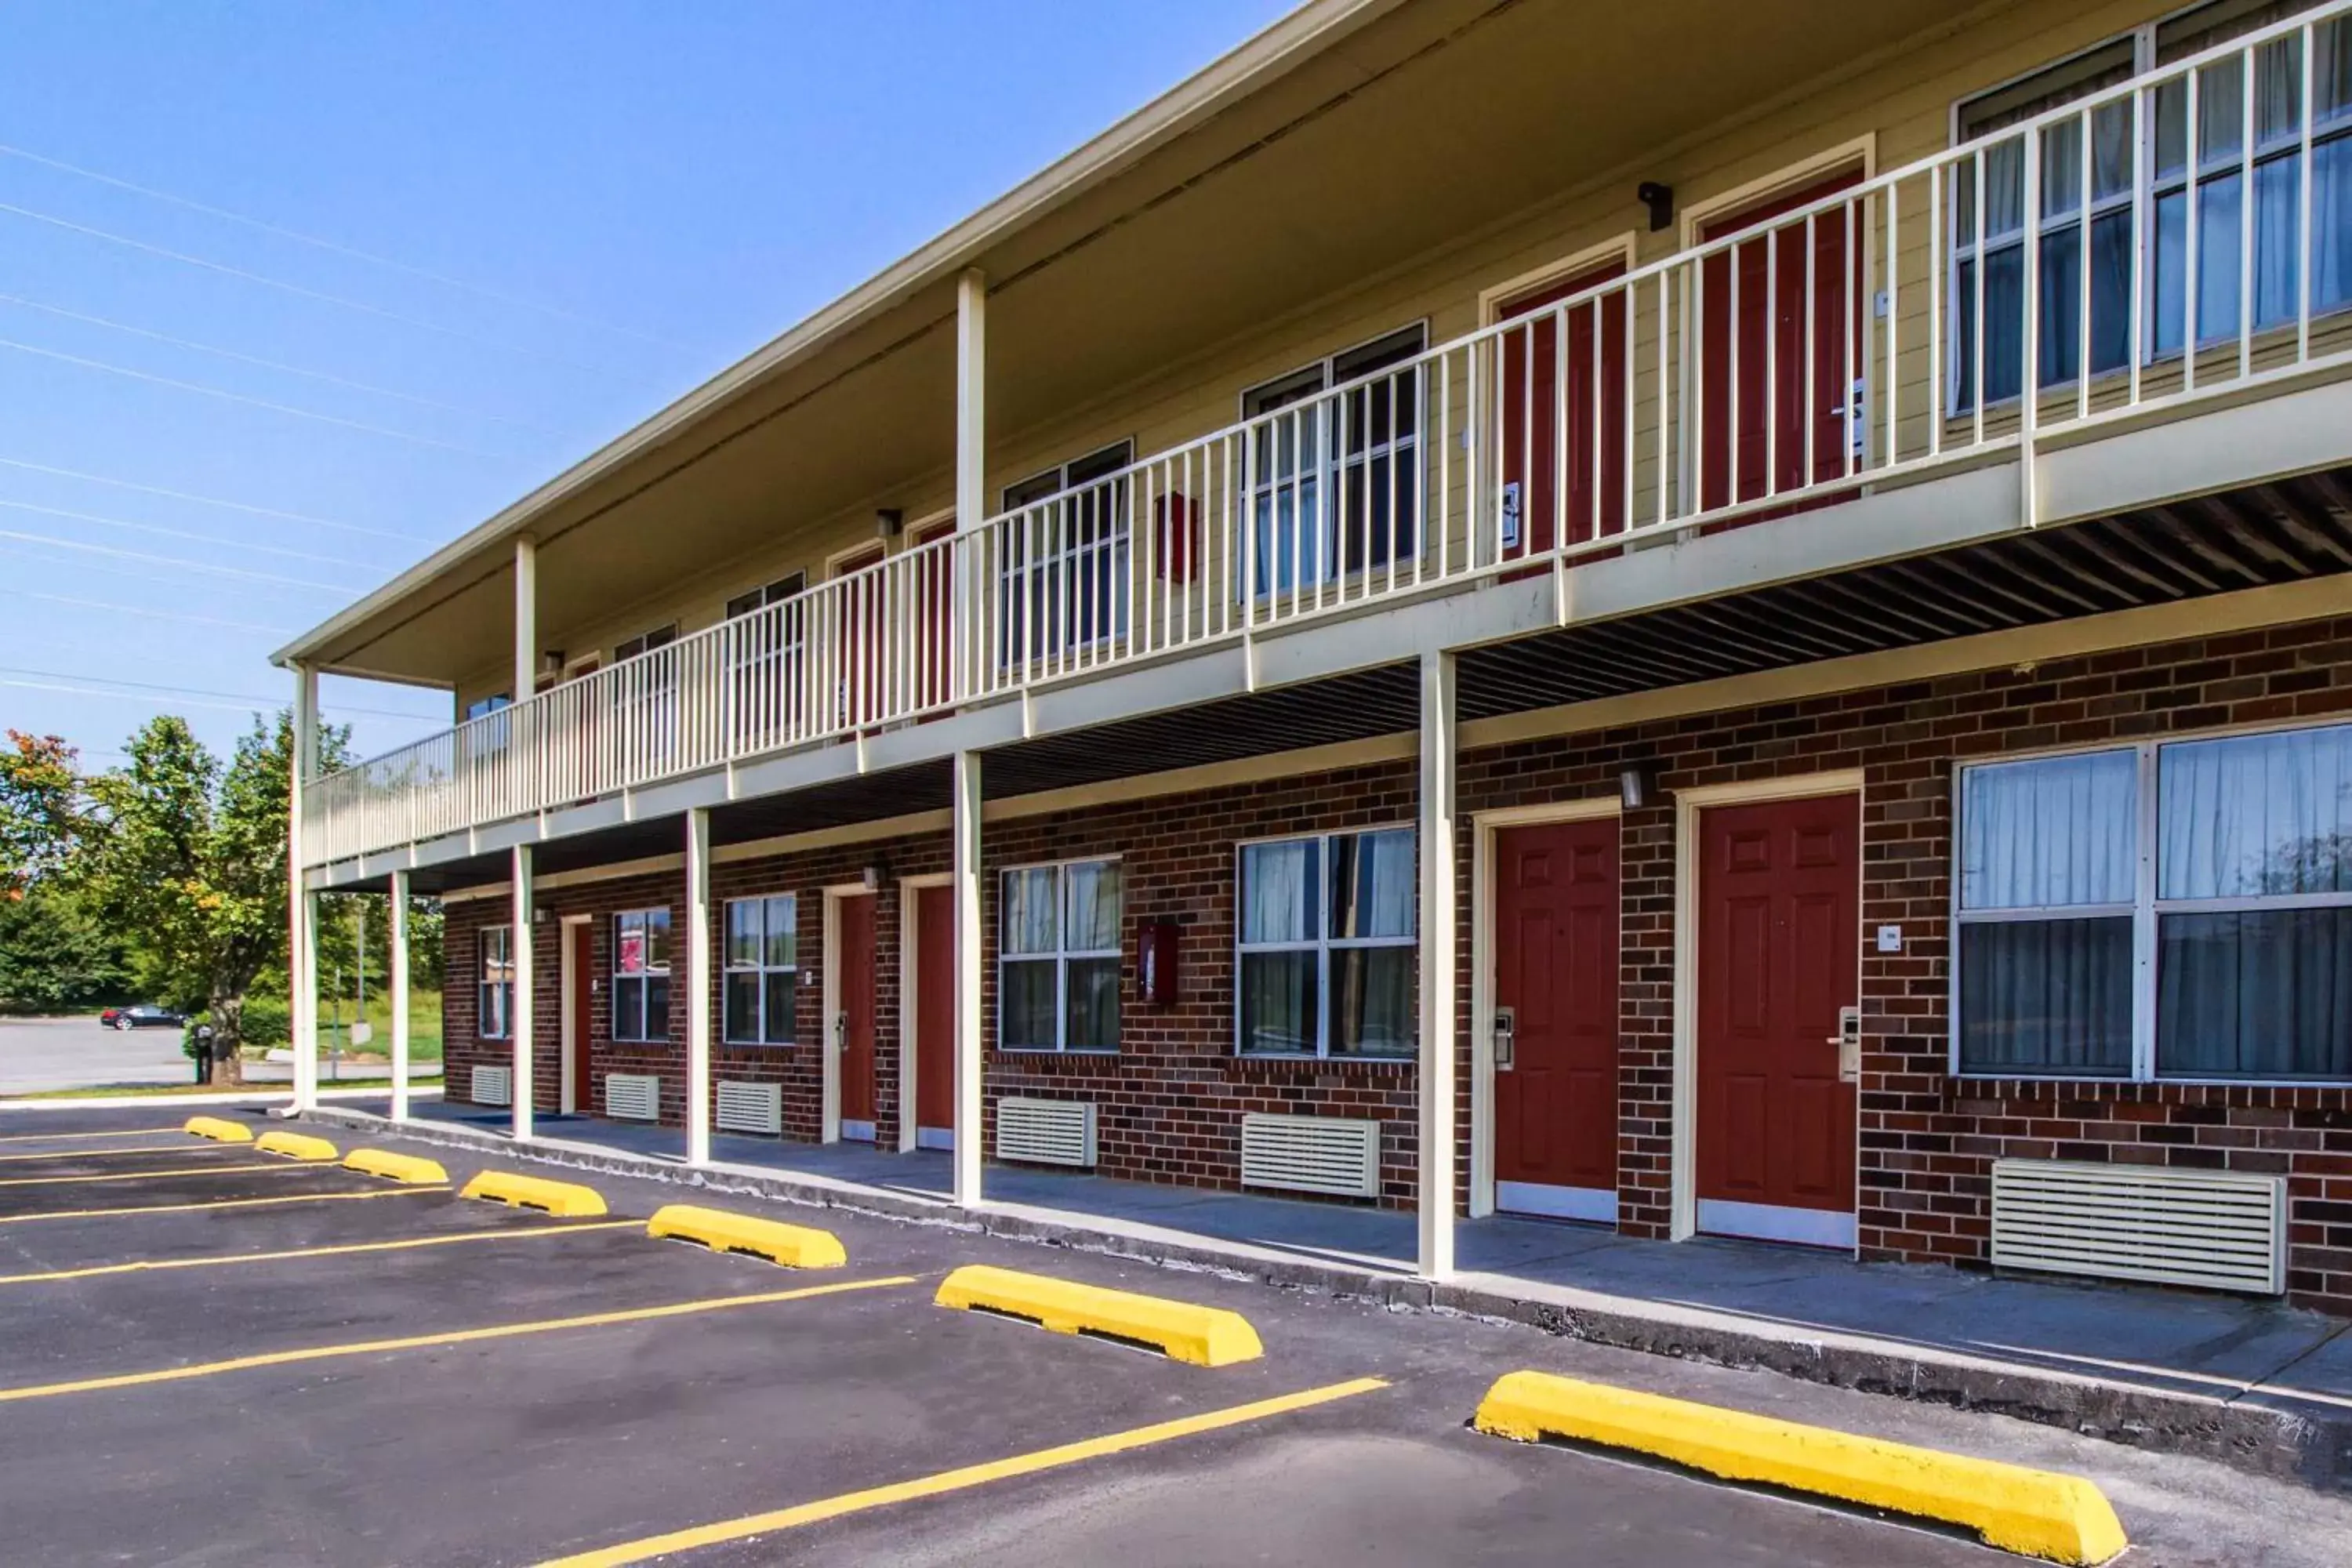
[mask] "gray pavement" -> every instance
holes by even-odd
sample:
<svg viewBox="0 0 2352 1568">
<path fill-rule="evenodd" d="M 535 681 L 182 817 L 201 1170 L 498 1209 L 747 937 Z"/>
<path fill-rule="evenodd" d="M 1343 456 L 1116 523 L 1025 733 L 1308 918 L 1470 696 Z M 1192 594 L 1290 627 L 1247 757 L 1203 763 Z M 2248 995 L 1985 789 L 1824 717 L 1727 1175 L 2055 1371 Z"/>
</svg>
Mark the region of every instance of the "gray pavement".
<svg viewBox="0 0 2352 1568">
<path fill-rule="evenodd" d="M 187 1082 L 193 1076 L 193 1065 L 182 1052 L 180 1031 L 159 1027 L 121 1032 L 100 1027 L 94 1013 L 62 1018 L 0 1019 L 0 1096 L 112 1084 L 133 1085 Z"/>
<path fill-rule="evenodd" d="M 684 1563 L 1294 1563 L 1934 1565 L 1990 1561 L 1981 1548 L 1948 1536 L 1563 1448 L 1521 1447 L 1478 1436 L 1463 1425 L 1495 1376 L 1528 1366 L 2089 1475 L 2105 1487 L 2137 1543 L 2131 1563 L 2340 1564 L 2352 1555 L 2352 1500 L 2014 1421 L 1580 1343 L 1513 1324 L 1418 1312 L 842 1210 L 705 1199 L 836 1229 L 850 1267 L 806 1275 L 645 1238 L 635 1227 L 588 1228 L 182 1139 L 160 1110 L 11 1112 L 1 1126 L 0 1202 L 0 1393 L 283 1352 L 375 1344 L 359 1354 L 11 1399 L 0 1430 L 0 1506 L 16 1561 L 522 1563 L 770 1511 L 1361 1377 L 1388 1386 L 1318 1406 L 687 1552 Z M 1258 1326 L 1265 1359 L 1213 1371 L 929 1304 L 941 1272 L 973 1260 L 1233 1306 Z M 698 1310 L 456 1343 L 383 1347 L 379 1342 L 680 1306 Z M 580 1175 L 631 1218 L 683 1195 L 674 1184 L 607 1173 Z M 42 1280 L 28 1273 L 229 1257 L 247 1261 Z M 488 1163 L 551 1173 L 493 1152 L 439 1151 L 457 1180 Z M 870 1287 L 804 1300 L 704 1304 L 836 1281 Z M 387 1241 L 436 1244 L 307 1257 L 253 1256 Z"/>
</svg>

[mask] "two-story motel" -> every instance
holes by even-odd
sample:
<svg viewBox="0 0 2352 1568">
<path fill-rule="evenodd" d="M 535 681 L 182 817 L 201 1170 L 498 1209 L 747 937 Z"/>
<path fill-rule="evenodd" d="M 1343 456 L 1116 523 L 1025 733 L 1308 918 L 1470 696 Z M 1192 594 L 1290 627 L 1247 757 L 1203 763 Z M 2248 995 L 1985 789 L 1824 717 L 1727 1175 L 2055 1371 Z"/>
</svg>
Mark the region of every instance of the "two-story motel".
<svg viewBox="0 0 2352 1568">
<path fill-rule="evenodd" d="M 1457 1215 L 1538 1215 L 1671 1241 L 1699 1235 L 2273 1293 L 2352 1312 L 2352 3 L 1657 1 L 1317 0 L 286 648 L 309 757 L 321 670 L 446 687 L 463 722 L 385 757 L 296 784 L 295 885 L 446 900 L 446 1094 L 453 1102 L 675 1126 L 689 1163 L 720 1132 L 876 1144 L 875 1161 L 951 1161 L 956 1201 L 980 1202 L 984 1158 L 1417 1208 L 1424 1272 L 1449 1271 Z M 315 916 L 297 899 L 298 973 Z"/>
</svg>

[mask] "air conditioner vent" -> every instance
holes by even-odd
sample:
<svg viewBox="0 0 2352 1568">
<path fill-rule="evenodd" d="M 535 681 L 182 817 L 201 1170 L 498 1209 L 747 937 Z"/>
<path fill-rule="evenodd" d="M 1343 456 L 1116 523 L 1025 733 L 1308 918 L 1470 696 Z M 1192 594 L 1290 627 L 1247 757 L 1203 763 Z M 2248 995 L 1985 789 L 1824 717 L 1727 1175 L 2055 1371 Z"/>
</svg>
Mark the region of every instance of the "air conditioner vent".
<svg viewBox="0 0 2352 1568">
<path fill-rule="evenodd" d="M 716 1126 L 721 1131 L 779 1136 L 782 1131 L 782 1088 L 780 1084 L 721 1080 L 717 1083 Z"/>
<path fill-rule="evenodd" d="M 1335 1195 L 1370 1197 L 1378 1195 L 1381 1123 L 1371 1121 L 1253 1113 L 1243 1118 L 1241 1181 L 1244 1186 L 1284 1189 Z"/>
<path fill-rule="evenodd" d="M 471 1069 L 469 1093 L 473 1103 L 485 1106 L 505 1106 L 512 1104 L 512 1068 L 508 1066 L 476 1065 Z"/>
<path fill-rule="evenodd" d="M 604 1079 L 604 1107 L 607 1117 L 618 1120 L 654 1121 L 658 1120 L 660 1079 L 656 1076 L 612 1073 Z"/>
<path fill-rule="evenodd" d="M 1097 1163 L 1097 1107 L 1091 1102 L 1008 1097 L 996 1103 L 995 1155 L 1000 1160 L 1090 1167 Z"/>
<path fill-rule="evenodd" d="M 1998 1267 L 2275 1295 L 2284 1290 L 2285 1184 L 2283 1177 L 2253 1173 L 2005 1158 L 1993 1163 L 1991 1262 Z"/>
</svg>

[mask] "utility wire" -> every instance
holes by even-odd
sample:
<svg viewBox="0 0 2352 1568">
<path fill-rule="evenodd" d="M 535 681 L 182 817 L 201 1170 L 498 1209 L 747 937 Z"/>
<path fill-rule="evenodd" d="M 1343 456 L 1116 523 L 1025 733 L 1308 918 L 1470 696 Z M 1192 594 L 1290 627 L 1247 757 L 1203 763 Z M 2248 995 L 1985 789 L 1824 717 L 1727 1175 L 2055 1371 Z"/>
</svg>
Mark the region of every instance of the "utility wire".
<svg viewBox="0 0 2352 1568">
<path fill-rule="evenodd" d="M 37 553 L 16 545 L 0 542 L 0 558 L 26 561 L 48 569 L 68 568 L 79 573 L 95 574 L 135 583 L 159 584 L 184 591 L 189 585 L 184 573 L 164 574 L 143 571 L 134 565 L 99 562 L 60 560 L 57 555 Z M 216 581 L 203 584 L 207 593 L 224 592 L 269 596 L 274 602 L 284 598 L 273 584 Z"/>
<path fill-rule="evenodd" d="M 541 350 L 492 338 L 316 289 L 184 252 L 177 251 L 11 204 L 0 203 L 0 213 L 5 213 L 157 257 L 186 264 L 299 296 L 452 338 L 546 361 L 592 374 L 610 374 L 613 366 L 586 363 Z"/>
<path fill-rule="evenodd" d="M 173 697 L 215 699 L 241 704 L 256 704 L 274 708 L 285 705 L 285 700 L 246 695 L 206 689 L 187 688 L 110 678 L 79 676 L 66 672 L 0 667 L 0 675 L 47 680 L 87 681 L 109 688 L 118 688 Z M 374 717 L 431 722 L 434 716 L 341 704 L 322 704 L 335 711 Z"/>
<path fill-rule="evenodd" d="M 0 338 L 0 347 L 171 388 L 204 395 L 301 418 L 487 459 L 509 460 L 505 454 L 489 452 L 458 444 L 284 405 L 201 384 L 187 382 Z"/>
<path fill-rule="evenodd" d="M 227 221 L 237 223 L 275 236 L 541 314 L 682 353 L 697 352 L 688 346 L 643 331 L 599 321 L 250 216 L 1 143 L 0 156 L 11 156 Z"/>
<path fill-rule="evenodd" d="M 290 636 L 288 628 L 155 608 L 145 605 L 81 598 L 8 586 L 0 586 L 0 595 L 103 612 L 111 615 L 124 615 L 219 628 L 256 632 L 275 637 Z"/>
<path fill-rule="evenodd" d="M 121 559 L 279 585 L 318 589 L 339 594 L 357 594 L 363 591 L 347 584 L 328 583 L 146 552 L 21 531 L 0 530 L 0 539 Z"/>
<path fill-rule="evenodd" d="M 258 516 L 279 519 L 355 534 L 381 538 L 410 544 L 430 544 L 430 540 L 415 535 L 202 495 L 1 456 L 0 466 L 126 489 L 195 504 L 223 508 Z"/>
<path fill-rule="evenodd" d="M 359 567 L 369 570 L 383 570 L 373 563 L 355 563 L 341 557 L 323 555 L 274 545 L 241 541 L 215 534 L 177 529 L 1 498 L 0 507 L 178 540 L 218 545 L 324 565 Z"/>
<path fill-rule="evenodd" d="M 468 408 L 296 365 L 248 354 L 232 349 L 181 338 L 141 327 L 9 294 L 0 293 L 0 302 L 269 370 L 469 418 L 487 420 L 562 438 L 565 433 L 525 420 Z"/>
</svg>

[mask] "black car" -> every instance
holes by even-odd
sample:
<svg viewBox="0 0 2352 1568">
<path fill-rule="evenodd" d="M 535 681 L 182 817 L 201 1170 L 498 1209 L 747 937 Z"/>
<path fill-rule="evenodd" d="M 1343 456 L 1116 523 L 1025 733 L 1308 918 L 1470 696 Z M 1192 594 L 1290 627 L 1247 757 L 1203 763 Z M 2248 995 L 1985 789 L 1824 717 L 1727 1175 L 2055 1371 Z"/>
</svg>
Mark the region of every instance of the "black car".
<svg viewBox="0 0 2352 1568">
<path fill-rule="evenodd" d="M 99 1021 L 101 1026 L 123 1031 L 150 1026 L 180 1026 L 185 1024 L 185 1016 L 157 1005 L 142 1004 L 121 1007 L 110 1007 L 100 1013 Z"/>
</svg>

